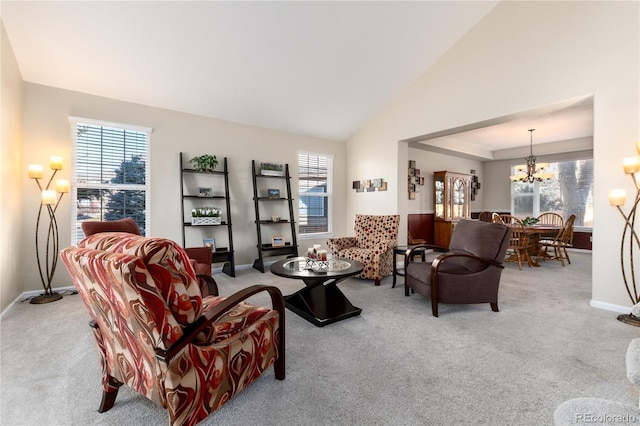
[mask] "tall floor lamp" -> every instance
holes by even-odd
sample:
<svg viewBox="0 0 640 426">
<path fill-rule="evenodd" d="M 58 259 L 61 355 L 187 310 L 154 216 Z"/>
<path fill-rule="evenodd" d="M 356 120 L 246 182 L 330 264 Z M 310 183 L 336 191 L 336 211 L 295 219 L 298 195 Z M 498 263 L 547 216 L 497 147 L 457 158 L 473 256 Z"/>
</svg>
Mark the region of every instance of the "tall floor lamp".
<svg viewBox="0 0 640 426">
<path fill-rule="evenodd" d="M 611 206 L 615 206 L 621 214 L 625 221 L 625 225 L 623 230 L 620 247 L 620 261 L 623 279 L 628 295 L 633 305 L 637 304 L 640 300 L 636 275 L 637 271 L 634 262 L 634 251 L 640 250 L 640 240 L 638 234 L 635 229 L 636 221 L 636 215 L 640 201 L 640 160 L 640 156 L 623 158 L 623 166 L 625 174 L 629 174 L 634 183 L 636 190 L 635 198 L 631 208 L 626 214 L 622 208 L 626 200 L 626 190 L 622 189 L 614 189 L 609 191 L 609 201 Z M 631 313 L 620 315 L 616 318 L 625 323 L 640 327 L 640 318 Z M 636 142 L 636 149 L 640 155 L 640 142 Z"/>
<path fill-rule="evenodd" d="M 37 218 L 35 234 L 35 243 L 37 264 L 42 284 L 44 289 L 44 293 L 31 299 L 30 303 L 37 304 L 49 303 L 62 299 L 62 295 L 52 291 L 51 287 L 57 264 L 58 258 L 58 246 L 59 242 L 58 229 L 55 213 L 64 194 L 69 192 L 69 181 L 66 179 L 59 179 L 55 181 L 55 190 L 49 189 L 57 172 L 62 169 L 62 157 L 56 156 L 50 157 L 50 167 L 53 172 L 44 189 L 40 182 L 43 176 L 43 166 L 39 164 L 29 164 L 28 171 L 29 178 L 34 179 L 41 193 L 41 200 Z M 40 238 L 41 236 L 40 225 L 43 209 L 47 210 L 49 221 L 46 234 L 45 256 L 42 259 L 40 248 Z"/>
</svg>

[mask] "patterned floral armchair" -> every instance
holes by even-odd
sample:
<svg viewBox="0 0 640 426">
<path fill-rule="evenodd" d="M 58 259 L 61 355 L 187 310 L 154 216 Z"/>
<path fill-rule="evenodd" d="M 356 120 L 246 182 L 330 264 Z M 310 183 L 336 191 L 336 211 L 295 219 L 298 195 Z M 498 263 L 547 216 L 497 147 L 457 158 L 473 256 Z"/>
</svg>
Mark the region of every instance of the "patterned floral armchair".
<svg viewBox="0 0 640 426">
<path fill-rule="evenodd" d="M 276 287 L 255 285 L 244 289 L 226 298 L 213 296 L 202 298 L 193 268 L 184 250 L 173 241 L 105 231 L 86 238 L 76 247 L 69 247 L 61 252 L 61 256 L 92 318 L 91 324 L 101 357 L 103 396 L 98 412 L 106 411 L 113 407 L 120 385 L 125 384 L 169 411 L 170 425 L 194 425 L 205 418 L 242 390 L 273 364 L 276 379 L 283 380 L 285 376 L 285 354 L 284 301 L 281 293 Z M 273 309 L 252 305 L 243 300 L 264 290 L 270 295 Z"/>
<path fill-rule="evenodd" d="M 364 268 L 361 274 L 355 276 L 358 278 L 373 279 L 376 286 L 379 286 L 382 278 L 392 273 L 394 256 L 392 251 L 397 245 L 398 228 L 400 219 L 399 215 L 356 215 L 354 226 L 354 237 L 348 237 L 332 238 L 327 240 L 327 245 L 334 257 L 344 258 L 358 261 L 364 264 Z"/>
</svg>

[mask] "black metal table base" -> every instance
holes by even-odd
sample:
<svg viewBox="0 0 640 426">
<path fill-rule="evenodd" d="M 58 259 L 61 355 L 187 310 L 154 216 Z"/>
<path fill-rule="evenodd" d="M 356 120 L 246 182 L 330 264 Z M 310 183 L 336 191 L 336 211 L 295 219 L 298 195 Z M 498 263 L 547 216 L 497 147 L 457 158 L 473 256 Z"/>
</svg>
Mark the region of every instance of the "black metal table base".
<svg viewBox="0 0 640 426">
<path fill-rule="evenodd" d="M 313 324 L 319 327 L 359 315 L 363 309 L 353 306 L 351 303 L 335 284 L 335 282 L 327 285 L 317 285 L 310 287 L 306 287 L 292 294 L 285 297 L 285 303 L 287 308 Z"/>
</svg>

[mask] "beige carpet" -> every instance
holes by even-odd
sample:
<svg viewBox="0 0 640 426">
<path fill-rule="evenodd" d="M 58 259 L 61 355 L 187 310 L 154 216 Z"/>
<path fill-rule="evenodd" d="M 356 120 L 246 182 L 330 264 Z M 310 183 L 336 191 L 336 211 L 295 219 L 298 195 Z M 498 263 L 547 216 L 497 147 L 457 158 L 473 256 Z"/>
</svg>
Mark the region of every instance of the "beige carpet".
<svg viewBox="0 0 640 426">
<path fill-rule="evenodd" d="M 506 264 L 500 289 L 500 313 L 493 313 L 488 305 L 441 305 L 439 318 L 432 317 L 429 301 L 417 295 L 405 298 L 402 284 L 392 289 L 390 276 L 377 288 L 369 281 L 351 279 L 339 285 L 355 306 L 363 309 L 362 315 L 319 329 L 287 310 L 287 379 L 275 381 L 272 370 L 202 423 L 209 425 L 546 425 L 553 424 L 553 410 L 565 399 L 584 396 L 607 398 L 630 404 L 637 403 L 638 393 L 625 378 L 625 351 L 630 340 L 640 335 L 640 329 L 616 321 L 614 313 L 590 307 L 591 275 L 591 254 L 573 252 L 573 264 L 563 269 L 558 262 L 544 262 L 541 268 L 526 268 L 520 272 L 515 264 Z M 0 423 L 10 425 L 84 425 L 88 424 L 129 425 L 156 425 L 169 423 L 167 412 L 123 386 L 113 409 L 103 415 L 96 412 L 101 397 L 99 360 L 85 309 L 77 294 L 47 305 L 20 304 L 7 313 L 0 324 Z M 254 283 L 277 284 L 286 295 L 302 287 L 303 283 L 244 268 L 235 279 L 216 273 L 223 296 Z"/>
</svg>

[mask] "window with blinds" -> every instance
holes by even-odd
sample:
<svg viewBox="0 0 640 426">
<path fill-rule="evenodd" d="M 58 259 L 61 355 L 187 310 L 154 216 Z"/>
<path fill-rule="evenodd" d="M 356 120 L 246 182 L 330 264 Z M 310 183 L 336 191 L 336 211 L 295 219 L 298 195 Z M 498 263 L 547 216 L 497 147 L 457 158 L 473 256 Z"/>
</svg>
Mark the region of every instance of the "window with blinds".
<svg viewBox="0 0 640 426">
<path fill-rule="evenodd" d="M 332 232 L 332 156 L 322 154 L 303 152 L 299 152 L 298 159 L 299 164 L 298 173 L 298 194 L 299 206 L 298 210 L 299 238 L 318 238 L 330 236 Z"/>
<path fill-rule="evenodd" d="M 145 236 L 150 222 L 150 213 L 148 209 L 150 193 L 150 180 L 149 149 L 151 129 L 70 117 L 73 154 L 72 159 L 72 245 L 84 238 L 80 223 L 87 221 L 105 221 L 132 218 Z"/>
</svg>

